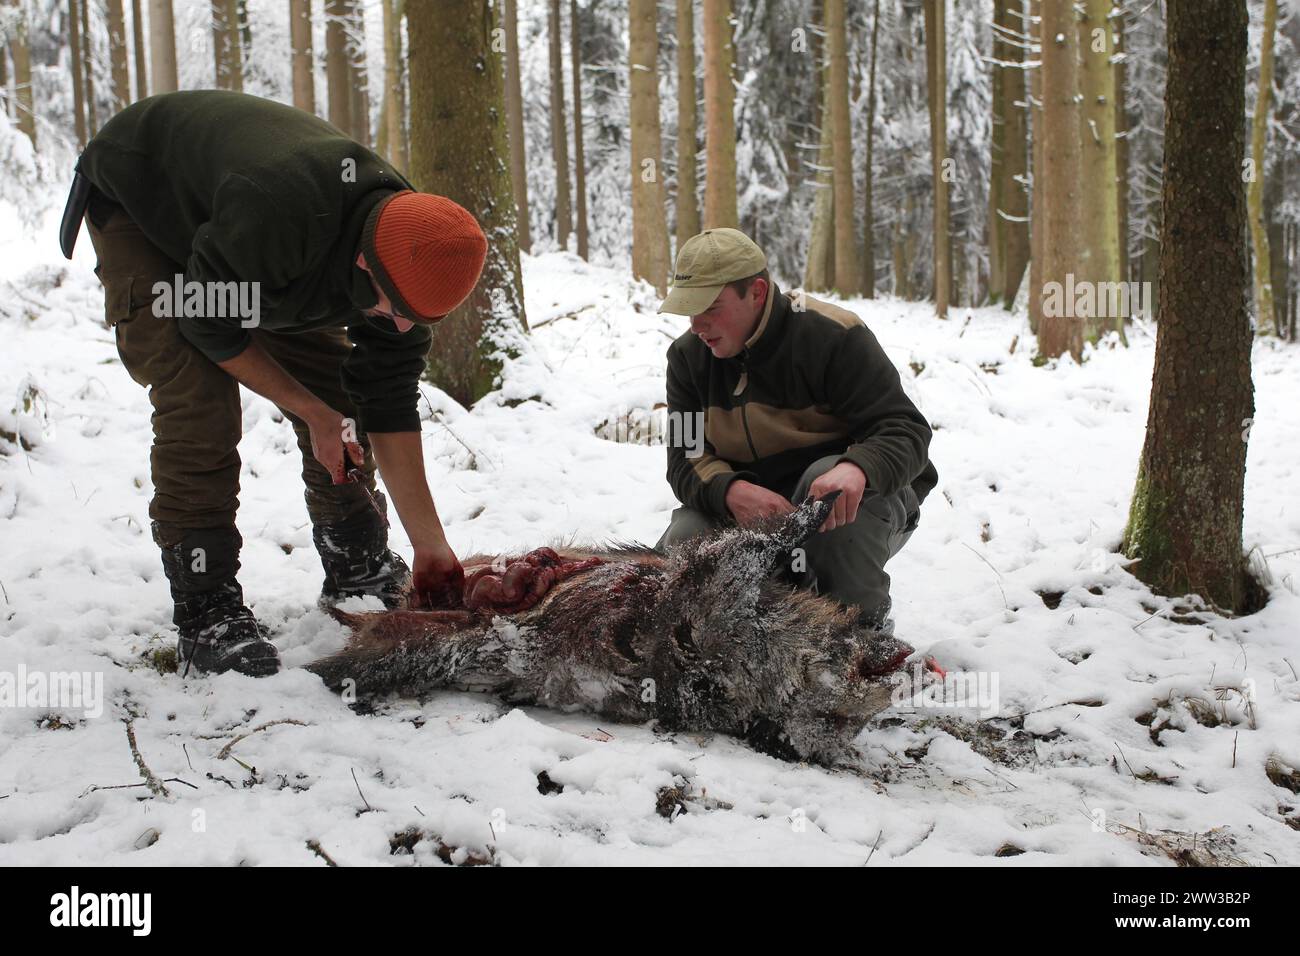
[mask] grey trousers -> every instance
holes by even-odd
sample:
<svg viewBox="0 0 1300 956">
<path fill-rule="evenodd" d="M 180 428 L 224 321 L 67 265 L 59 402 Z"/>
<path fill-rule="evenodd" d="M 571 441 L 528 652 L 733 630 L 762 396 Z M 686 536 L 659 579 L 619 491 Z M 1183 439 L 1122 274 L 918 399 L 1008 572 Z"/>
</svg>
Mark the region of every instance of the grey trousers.
<svg viewBox="0 0 1300 956">
<path fill-rule="evenodd" d="M 867 488 L 855 519 L 850 525 L 815 534 L 803 545 L 817 593 L 857 607 L 865 613 L 888 608 L 890 577 L 883 567 L 909 540 L 919 521 L 919 504 L 911 486 L 905 486 L 897 494 L 883 496 Z M 661 552 L 670 546 L 727 526 L 731 523 L 692 508 L 680 507 L 673 512 L 669 525 L 655 547 Z M 812 463 L 801 476 L 792 500 L 796 505 L 806 497 L 811 483 L 839 462 L 839 456 L 826 456 Z"/>
</svg>

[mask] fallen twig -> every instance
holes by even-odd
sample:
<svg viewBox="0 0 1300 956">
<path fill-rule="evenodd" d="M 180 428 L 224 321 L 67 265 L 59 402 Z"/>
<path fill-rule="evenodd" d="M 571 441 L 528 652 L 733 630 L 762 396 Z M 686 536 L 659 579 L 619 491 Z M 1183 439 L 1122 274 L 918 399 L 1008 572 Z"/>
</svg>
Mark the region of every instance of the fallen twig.
<svg viewBox="0 0 1300 956">
<path fill-rule="evenodd" d="M 276 725 L 287 724 L 299 726 L 309 726 L 309 724 L 293 718 L 284 718 L 267 722 L 242 735 L 235 738 L 219 751 L 217 759 L 225 759 L 231 755 L 231 749 L 239 742 L 254 734 Z"/>
<path fill-rule="evenodd" d="M 329 856 L 316 839 L 307 840 L 306 847 L 321 858 L 331 867 L 337 867 L 338 863 Z"/>
<path fill-rule="evenodd" d="M 878 847 L 883 834 L 883 827 L 878 833 L 876 840 L 866 860 L 863 865 L 868 865 L 872 856 Z"/>
<path fill-rule="evenodd" d="M 171 796 L 163 781 L 156 777 L 144 761 L 137 744 L 133 728 L 134 717 L 124 721 L 129 745 L 136 765 L 149 788 L 155 795 L 169 797 Z"/>
<path fill-rule="evenodd" d="M 354 768 L 351 768 L 351 772 L 356 786 L 365 806 L 367 812 L 373 811 L 373 809 L 369 804 L 365 797 L 360 787 Z"/>
</svg>

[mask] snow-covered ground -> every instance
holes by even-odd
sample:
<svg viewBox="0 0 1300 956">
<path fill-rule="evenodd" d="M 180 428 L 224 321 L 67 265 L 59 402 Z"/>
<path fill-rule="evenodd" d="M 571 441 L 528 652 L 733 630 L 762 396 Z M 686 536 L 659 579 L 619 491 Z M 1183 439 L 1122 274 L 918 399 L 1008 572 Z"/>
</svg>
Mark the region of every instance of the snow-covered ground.
<svg viewBox="0 0 1300 956">
<path fill-rule="evenodd" d="M 1300 764 L 1299 508 L 1293 503 L 1300 474 L 1300 354 L 1282 345 L 1255 348 L 1256 420 L 1250 436 L 1244 542 L 1272 573 L 1268 607 L 1237 621 L 1197 615 L 1139 585 L 1117 552 L 1145 426 L 1154 340 L 1135 329 L 1131 348 L 1102 349 L 1082 367 L 1034 368 L 1025 322 L 998 310 L 958 310 L 943 323 L 923 304 L 851 301 L 894 359 L 913 398 L 936 427 L 931 451 L 941 477 L 910 543 L 891 564 L 898 634 L 951 670 L 997 679 L 997 718 L 939 708 L 888 714 L 861 735 L 858 771 L 787 765 L 724 737 L 677 736 L 448 692 L 356 713 L 299 666 L 343 645 L 344 630 L 314 607 L 321 576 L 302 499 L 293 433 L 265 401 L 245 393 L 242 490 L 243 587 L 288 665 L 273 679 L 180 677 L 151 667 L 152 652 L 175 645 L 166 583 L 148 531 L 150 404 L 117 362 L 86 235 L 70 268 L 58 256 L 52 218 L 35 238 L 0 212 L 0 426 L 37 439 L 31 451 L 0 441 L 0 673 L 74 671 L 103 674 L 104 708 L 98 717 L 70 708 L 0 706 L 0 864 L 404 864 L 492 860 L 500 863 L 1163 864 L 1182 846 L 1221 860 L 1300 865 L 1299 797 L 1269 780 Z M 509 368 L 500 395 L 468 413 L 426 385 L 424 446 L 438 506 L 456 551 L 516 551 L 560 537 L 656 540 L 675 502 L 664 479 L 664 449 L 597 438 L 600 423 L 663 400 L 663 351 L 685 320 L 656 314 L 653 291 L 563 254 L 524 261 L 533 350 Z M 128 741 L 128 719 L 141 757 L 170 793 L 147 799 L 141 782 Z M 33 415 L 3 418 L 27 385 L 37 389 Z M 563 790 L 541 793 L 541 772 Z"/>
</svg>

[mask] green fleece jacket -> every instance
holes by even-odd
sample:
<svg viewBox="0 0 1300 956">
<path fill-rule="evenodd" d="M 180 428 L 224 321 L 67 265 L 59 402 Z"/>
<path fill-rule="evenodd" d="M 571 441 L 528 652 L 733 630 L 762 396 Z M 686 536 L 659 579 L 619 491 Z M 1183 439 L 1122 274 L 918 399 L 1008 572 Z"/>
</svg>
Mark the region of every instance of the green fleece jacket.
<svg viewBox="0 0 1300 956">
<path fill-rule="evenodd" d="M 358 409 L 363 431 L 419 431 L 418 384 L 431 338 L 429 328 L 419 325 L 403 335 L 390 321 L 359 314 L 378 303 L 370 278 L 355 262 L 367 217 L 376 204 L 394 192 L 413 188 L 390 164 L 315 115 L 256 96 L 205 89 L 161 94 L 136 102 L 111 118 L 82 152 L 77 168 L 109 199 L 121 205 L 149 239 L 182 268 L 185 281 L 260 283 L 260 329 L 272 333 L 293 333 L 330 326 L 345 326 L 353 348 L 343 367 L 343 386 Z M 178 316 L 181 334 L 214 362 L 234 358 L 247 347 L 251 339 L 239 316 Z"/>
<path fill-rule="evenodd" d="M 674 341 L 667 351 L 667 405 L 677 436 L 668 442 L 668 482 L 682 504 L 724 519 L 731 517 L 724 500 L 731 481 L 744 479 L 790 498 L 804 470 L 817 459 L 833 454 L 860 467 L 867 477 L 867 487 L 887 496 L 909 484 L 920 503 L 937 484 L 937 471 L 927 455 L 932 429 L 902 388 L 900 376 L 869 329 L 852 312 L 808 298 L 800 299 L 800 309 L 772 283 L 759 324 L 738 357 L 720 359 L 690 330 Z M 684 419 L 695 414 L 703 417 L 702 443 L 697 432 Z"/>
</svg>

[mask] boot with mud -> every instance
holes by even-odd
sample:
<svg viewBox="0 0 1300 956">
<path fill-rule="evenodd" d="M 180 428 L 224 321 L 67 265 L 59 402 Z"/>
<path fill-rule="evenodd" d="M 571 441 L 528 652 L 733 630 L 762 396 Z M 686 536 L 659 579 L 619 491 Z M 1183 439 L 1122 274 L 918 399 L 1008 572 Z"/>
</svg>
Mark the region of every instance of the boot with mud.
<svg viewBox="0 0 1300 956">
<path fill-rule="evenodd" d="M 279 670 L 278 652 L 243 601 L 242 589 L 236 579 L 239 548 L 243 541 L 235 528 L 190 529 L 173 528 L 153 522 L 153 532 L 171 588 L 175 608 L 172 620 L 179 630 L 178 661 L 185 677 L 192 667 L 201 673 L 218 674 L 231 670 L 250 676 L 269 676 Z"/>
<path fill-rule="evenodd" d="M 313 527 L 313 540 L 320 556 L 325 575 L 319 603 L 324 608 L 333 607 L 346 598 L 357 596 L 376 596 L 390 609 L 404 607 L 412 576 L 406 562 L 388 547 L 388 529 L 386 500 L 382 492 L 373 492 L 373 507 L 358 511 L 343 520 L 317 523 Z"/>
</svg>

